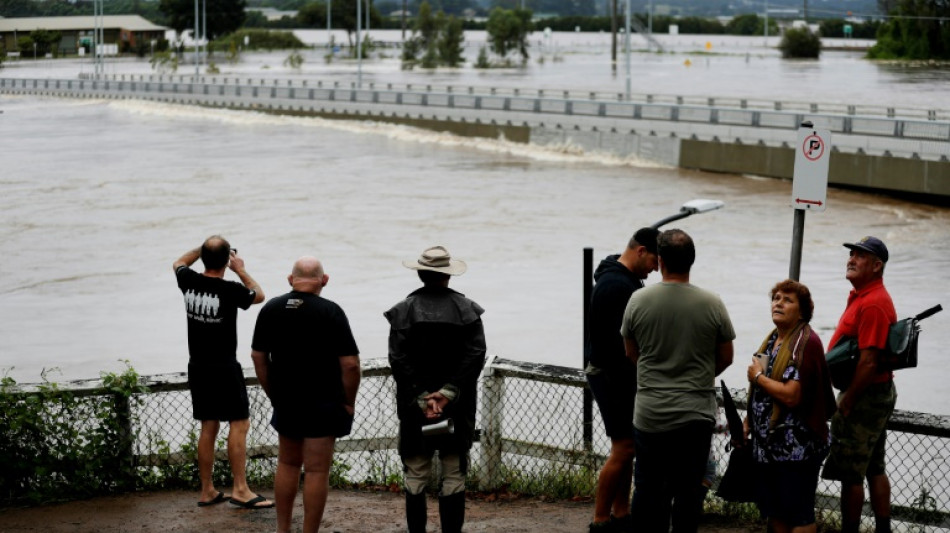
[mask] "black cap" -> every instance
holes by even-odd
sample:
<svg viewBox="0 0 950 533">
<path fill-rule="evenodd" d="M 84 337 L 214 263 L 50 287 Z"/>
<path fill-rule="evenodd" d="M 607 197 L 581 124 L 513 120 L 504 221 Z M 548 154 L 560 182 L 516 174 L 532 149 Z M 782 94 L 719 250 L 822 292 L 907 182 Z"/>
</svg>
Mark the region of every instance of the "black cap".
<svg viewBox="0 0 950 533">
<path fill-rule="evenodd" d="M 885 263 L 889 260 L 889 253 L 885 244 L 878 238 L 871 236 L 867 236 L 854 243 L 844 243 L 843 246 L 853 250 L 861 250 L 872 254 L 878 257 Z"/>
<path fill-rule="evenodd" d="M 657 244 L 659 233 L 660 233 L 658 229 L 651 227 L 645 227 L 638 230 L 637 231 L 634 236 L 634 240 L 640 245 L 647 249 L 647 251 L 653 254 L 657 254 Z"/>
</svg>

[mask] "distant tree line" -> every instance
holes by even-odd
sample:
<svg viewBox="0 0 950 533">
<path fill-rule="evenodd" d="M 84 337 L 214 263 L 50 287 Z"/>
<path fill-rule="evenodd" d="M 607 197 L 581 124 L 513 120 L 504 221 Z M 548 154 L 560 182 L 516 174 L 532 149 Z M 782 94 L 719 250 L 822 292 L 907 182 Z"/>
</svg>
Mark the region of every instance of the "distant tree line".
<svg viewBox="0 0 950 533">
<path fill-rule="evenodd" d="M 881 0 L 881 8 L 887 10 L 889 17 L 878 30 L 876 45 L 869 50 L 869 57 L 879 59 L 912 59 L 916 60 L 933 59 L 950 60 L 950 2 L 943 0 Z"/>
<path fill-rule="evenodd" d="M 73 2 L 66 0 L 0 0 L 0 16 L 9 18 L 18 17 L 88 16 L 93 15 L 93 2 L 89 0 L 77 0 Z M 103 11 L 105 15 L 118 15 L 137 14 L 159 25 L 166 25 L 165 15 L 160 11 L 158 2 L 143 0 L 111 0 L 103 3 Z"/>
</svg>

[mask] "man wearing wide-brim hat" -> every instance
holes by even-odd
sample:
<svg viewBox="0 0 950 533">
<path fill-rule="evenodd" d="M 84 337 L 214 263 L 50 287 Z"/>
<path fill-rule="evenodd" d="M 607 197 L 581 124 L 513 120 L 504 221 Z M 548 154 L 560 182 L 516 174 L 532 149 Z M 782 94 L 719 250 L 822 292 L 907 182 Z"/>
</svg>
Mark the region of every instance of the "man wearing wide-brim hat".
<svg viewBox="0 0 950 533">
<path fill-rule="evenodd" d="M 423 285 L 384 314 L 390 324 L 389 359 L 396 384 L 397 413 L 400 421 L 399 452 L 405 467 L 406 515 L 409 533 L 426 532 L 426 488 L 435 452 L 438 452 L 443 477 L 439 495 L 441 530 L 447 533 L 460 533 L 464 521 L 465 499 L 465 479 L 468 468 L 468 453 L 472 445 L 475 426 L 477 380 L 485 362 L 486 346 L 481 315 L 484 311 L 478 304 L 448 287 L 451 277 L 466 272 L 466 263 L 455 258 L 443 246 L 435 246 L 425 250 L 417 259 L 404 261 L 403 266 L 417 271 Z M 435 435 L 423 435 L 423 426 L 440 423 L 451 419 L 455 430 Z"/>
</svg>

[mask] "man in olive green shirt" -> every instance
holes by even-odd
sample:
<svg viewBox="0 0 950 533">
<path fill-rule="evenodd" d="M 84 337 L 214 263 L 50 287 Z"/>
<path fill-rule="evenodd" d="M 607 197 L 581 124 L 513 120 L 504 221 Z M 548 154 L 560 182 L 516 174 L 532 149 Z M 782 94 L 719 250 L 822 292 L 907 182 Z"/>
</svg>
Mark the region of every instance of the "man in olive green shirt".
<svg viewBox="0 0 950 533">
<path fill-rule="evenodd" d="M 714 378 L 732 363 L 735 333 L 724 304 L 717 295 L 689 283 L 689 272 L 695 258 L 695 248 L 692 239 L 684 231 L 675 229 L 662 232 L 658 240 L 659 269 L 662 276 L 662 283 L 636 291 L 628 302 L 621 328 L 627 354 L 637 365 L 637 391 L 634 415 L 634 429 L 637 454 L 632 514 L 637 517 L 639 531 L 646 533 L 668 533 L 671 519 L 674 533 L 696 532 L 701 508 L 695 504 L 702 486 L 716 415 Z"/>
</svg>

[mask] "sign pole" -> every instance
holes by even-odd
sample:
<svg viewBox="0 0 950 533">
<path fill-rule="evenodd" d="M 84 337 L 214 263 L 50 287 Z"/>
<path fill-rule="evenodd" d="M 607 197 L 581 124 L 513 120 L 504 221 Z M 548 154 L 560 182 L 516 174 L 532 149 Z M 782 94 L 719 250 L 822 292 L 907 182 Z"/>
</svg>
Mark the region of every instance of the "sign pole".
<svg viewBox="0 0 950 533">
<path fill-rule="evenodd" d="M 798 132 L 793 174 L 793 182 L 791 204 L 795 212 L 789 273 L 789 278 L 798 282 L 800 277 L 805 219 L 806 211 L 824 211 L 826 206 L 827 190 L 827 182 L 831 151 L 830 146 L 831 137 L 829 131 L 816 129 L 810 121 L 801 122 Z"/>
<path fill-rule="evenodd" d="M 805 219 L 805 210 L 795 209 L 793 228 L 792 240 L 791 259 L 789 271 L 789 279 L 799 282 L 802 257 L 803 242 Z"/>
</svg>

